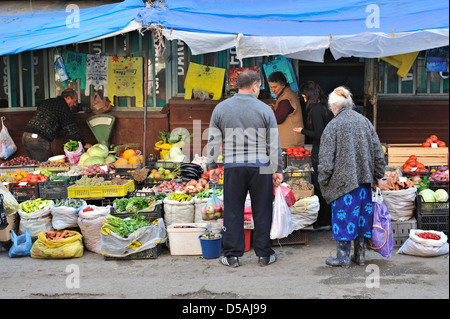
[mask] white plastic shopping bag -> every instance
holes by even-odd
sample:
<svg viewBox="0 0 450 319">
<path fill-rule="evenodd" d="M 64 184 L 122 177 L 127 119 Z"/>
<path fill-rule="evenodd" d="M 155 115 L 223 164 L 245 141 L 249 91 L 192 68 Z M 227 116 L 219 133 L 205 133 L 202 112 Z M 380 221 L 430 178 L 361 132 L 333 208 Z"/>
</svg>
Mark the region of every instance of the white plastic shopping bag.
<svg viewBox="0 0 450 319">
<path fill-rule="evenodd" d="M 284 197 L 282 192 L 281 187 L 276 187 L 275 194 L 275 198 L 273 208 L 273 213 L 271 229 L 270 234 L 270 239 L 278 239 L 286 237 L 293 232 L 293 226 L 291 214 L 290 209 Z"/>
<path fill-rule="evenodd" d="M 5 160 L 15 153 L 17 151 L 17 147 L 14 142 L 8 131 L 8 130 L 4 124 L 4 120 L 6 119 L 3 115 L 1 118 L 2 125 L 2 129 L 0 132 L 0 158 L 4 160 Z"/>
</svg>

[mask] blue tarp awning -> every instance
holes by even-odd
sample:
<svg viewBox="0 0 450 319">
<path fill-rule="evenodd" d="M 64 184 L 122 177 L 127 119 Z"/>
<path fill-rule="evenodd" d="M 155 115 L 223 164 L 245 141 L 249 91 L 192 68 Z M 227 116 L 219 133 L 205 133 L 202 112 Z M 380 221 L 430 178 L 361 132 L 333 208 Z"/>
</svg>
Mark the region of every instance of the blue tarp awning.
<svg viewBox="0 0 450 319">
<path fill-rule="evenodd" d="M 238 58 L 269 55 L 283 55 L 313 61 L 322 61 L 325 49 L 329 48 L 336 58 L 353 56 L 375 58 L 413 52 L 448 45 L 449 5 L 447 1 L 435 0 L 383 0 L 379 1 L 365 0 L 343 0 L 339 1 L 319 0 L 314 1 L 298 0 L 289 0 L 277 2 L 270 0 L 165 0 L 163 6 L 156 5 L 142 9 L 138 20 L 145 26 L 158 26 L 162 28 L 164 36 L 169 39 L 180 39 L 187 43 L 195 55 L 236 47 Z"/>
<path fill-rule="evenodd" d="M 40 49 L 88 41 L 97 38 L 112 35 L 118 32 L 126 32 L 140 28 L 140 24 L 134 21 L 145 5 L 142 0 L 126 0 L 119 3 L 108 4 L 86 8 L 78 8 L 67 4 L 62 8 L 58 7 L 41 9 L 37 8 L 25 9 L 21 6 L 16 5 L 6 10 L 5 7 L 0 7 L 0 56 L 20 53 L 24 51 Z"/>
</svg>

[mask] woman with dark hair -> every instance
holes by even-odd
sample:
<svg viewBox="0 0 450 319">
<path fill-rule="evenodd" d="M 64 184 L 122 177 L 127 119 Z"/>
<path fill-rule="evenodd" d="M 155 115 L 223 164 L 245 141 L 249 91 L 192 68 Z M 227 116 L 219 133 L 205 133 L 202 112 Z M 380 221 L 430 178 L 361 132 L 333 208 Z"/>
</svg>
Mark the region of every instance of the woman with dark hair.
<svg viewBox="0 0 450 319">
<path fill-rule="evenodd" d="M 293 128 L 294 132 L 307 136 L 311 139 L 312 143 L 311 158 L 314 171 L 313 170 L 312 179 L 315 190 L 314 190 L 320 201 L 320 209 L 317 221 L 315 225 L 315 229 L 329 229 L 331 224 L 331 207 L 323 198 L 318 181 L 318 175 L 319 153 L 321 136 L 324 129 L 328 122 L 333 118 L 333 114 L 330 110 L 328 106 L 327 96 L 319 85 L 313 81 L 308 81 L 300 85 L 299 92 L 306 104 L 306 120 L 304 128 Z"/>
<path fill-rule="evenodd" d="M 268 79 L 269 85 L 272 91 L 276 96 L 276 103 L 268 105 L 274 110 L 280 137 L 281 148 L 291 148 L 304 146 L 304 136 L 294 133 L 292 130 L 297 127 L 303 127 L 303 119 L 301 107 L 298 95 L 294 92 L 292 90 L 287 82 L 285 75 L 281 72 L 274 72 L 269 75 Z"/>
</svg>

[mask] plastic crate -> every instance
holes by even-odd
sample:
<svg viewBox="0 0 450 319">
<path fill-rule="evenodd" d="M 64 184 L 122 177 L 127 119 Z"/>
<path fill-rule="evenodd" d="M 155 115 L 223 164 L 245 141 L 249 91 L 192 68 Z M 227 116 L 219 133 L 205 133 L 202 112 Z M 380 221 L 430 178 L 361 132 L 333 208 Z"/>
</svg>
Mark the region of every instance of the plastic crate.
<svg viewBox="0 0 450 319">
<path fill-rule="evenodd" d="M 164 161 L 156 161 L 154 165 L 154 168 L 159 168 L 161 167 L 169 169 L 171 168 L 175 168 L 182 163 L 178 162 L 174 162 Z"/>
<path fill-rule="evenodd" d="M 25 171 L 29 173 L 31 173 L 37 170 L 38 166 L 39 165 L 28 165 L 24 166 L 0 166 L 0 175 L 4 175 L 16 172 L 18 170 Z"/>
<path fill-rule="evenodd" d="M 26 201 L 35 199 L 40 197 L 39 188 L 39 183 L 26 183 L 26 185 L 21 185 L 18 183 L 10 183 L 9 186 L 9 190 L 11 194 L 15 197 L 18 202 Z"/>
<path fill-rule="evenodd" d="M 393 235 L 394 242 L 394 246 L 399 246 L 403 245 L 405 241 L 409 238 L 409 233 L 411 229 L 417 229 L 417 221 L 414 217 L 409 220 L 405 221 L 392 221 L 391 223 Z"/>
<path fill-rule="evenodd" d="M 115 197 L 124 197 L 130 192 L 134 191 L 135 187 L 134 182 L 130 180 L 123 185 L 117 185 L 99 186 L 89 187 L 69 186 L 67 189 L 68 197 L 75 198 L 92 198 Z"/>
<path fill-rule="evenodd" d="M 302 178 L 310 183 L 312 182 L 312 171 L 308 170 L 288 170 L 283 173 L 283 177 L 284 181 L 286 181 L 292 179 Z"/>
<path fill-rule="evenodd" d="M 445 189 L 448 193 L 449 191 L 449 181 L 429 181 L 429 188 L 434 191 L 438 189 Z"/>
<path fill-rule="evenodd" d="M 47 199 L 61 199 L 69 197 L 67 196 L 67 192 L 68 182 L 67 180 L 63 181 L 49 181 L 37 183 L 39 184 L 39 192 L 40 198 Z"/>
<path fill-rule="evenodd" d="M 302 230 L 296 230 L 291 233 L 291 234 L 284 238 L 271 240 L 274 245 L 286 245 L 303 244 L 307 244 L 308 242 L 308 231 Z"/>
<path fill-rule="evenodd" d="M 424 202 L 421 195 L 416 195 L 417 219 L 417 223 L 418 229 L 426 230 L 430 230 L 441 231 L 448 235 L 449 235 L 449 202 Z"/>
<path fill-rule="evenodd" d="M 158 218 L 162 218 L 163 216 L 162 208 L 162 204 L 155 204 L 152 211 L 146 212 L 139 212 L 138 214 L 143 216 L 145 217 L 147 221 L 152 222 L 156 219 Z M 135 213 L 121 212 L 112 212 L 111 215 L 124 219 L 132 216 Z"/>
<path fill-rule="evenodd" d="M 286 156 L 286 162 L 285 166 L 288 167 L 295 167 L 301 169 L 309 168 L 312 167 L 312 163 L 311 156 L 306 156 L 299 158 Z"/>
<path fill-rule="evenodd" d="M 158 244 L 154 247 L 149 249 L 143 250 L 143 251 L 131 254 L 124 257 L 118 257 L 104 256 L 104 260 L 126 260 L 147 259 L 157 259 L 161 253 L 162 251 L 162 244 Z"/>
</svg>

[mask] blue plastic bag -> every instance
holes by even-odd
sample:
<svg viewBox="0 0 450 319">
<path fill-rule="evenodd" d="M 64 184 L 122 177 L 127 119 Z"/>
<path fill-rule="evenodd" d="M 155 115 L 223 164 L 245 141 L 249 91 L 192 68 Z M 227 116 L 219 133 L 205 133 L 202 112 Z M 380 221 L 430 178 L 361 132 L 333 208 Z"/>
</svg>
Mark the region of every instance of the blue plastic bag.
<svg viewBox="0 0 450 319">
<path fill-rule="evenodd" d="M 30 234 L 28 230 L 26 229 L 24 233 L 24 234 L 17 236 L 14 231 L 15 230 L 11 230 L 11 237 L 12 245 L 8 253 L 9 257 L 12 258 L 17 257 L 30 256 L 30 251 L 32 247 L 32 242 Z"/>
<path fill-rule="evenodd" d="M 372 239 L 371 237 L 369 248 L 380 254 L 384 257 L 388 258 L 392 257 L 393 247 L 393 235 L 391 221 L 391 217 L 389 212 L 384 202 L 381 194 L 381 190 L 377 188 L 376 192 L 373 192 L 373 218 Z"/>
</svg>

